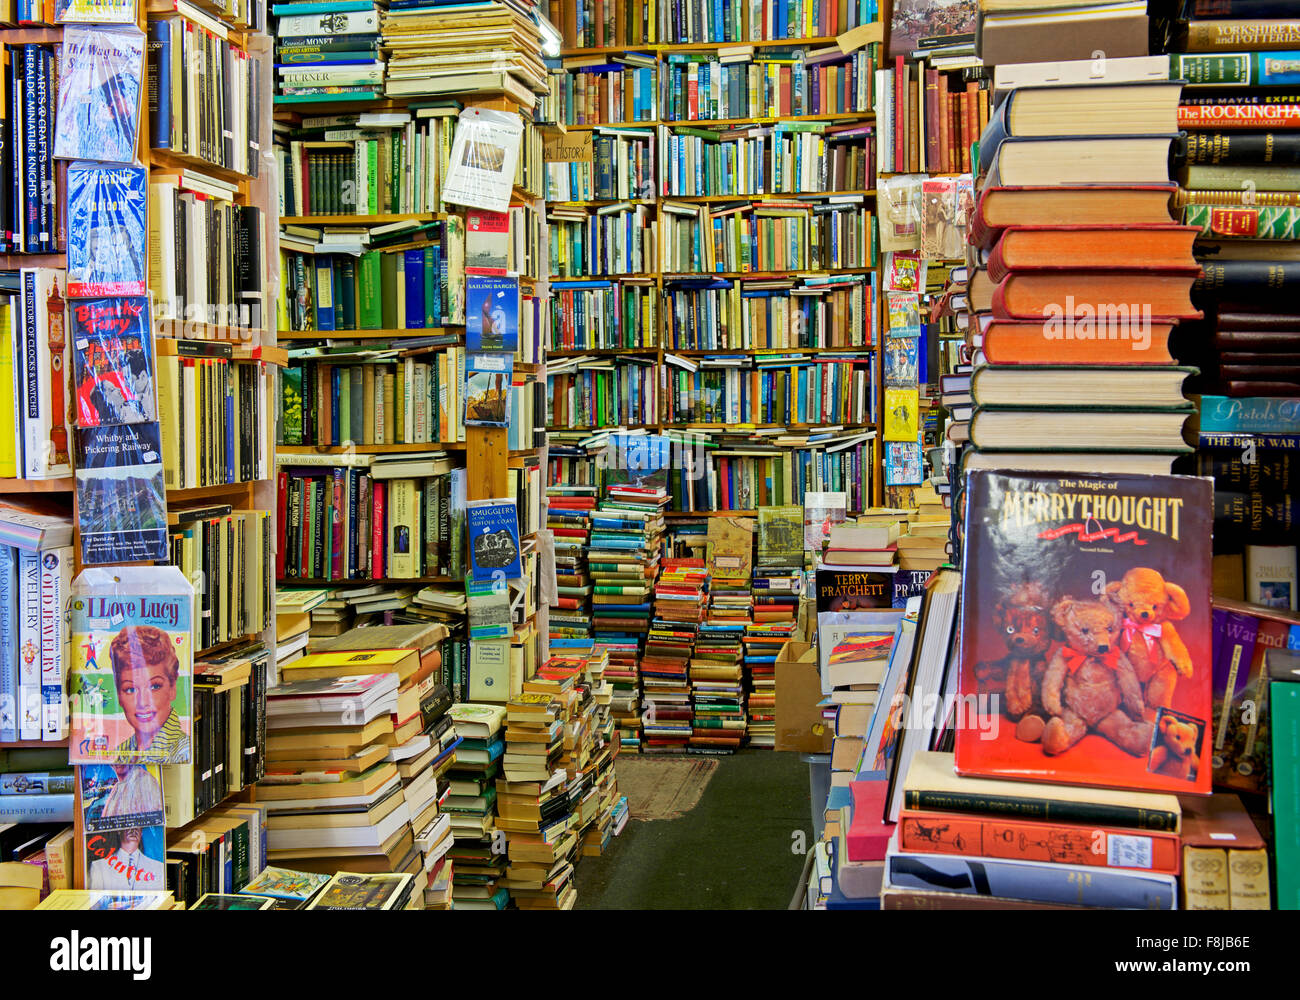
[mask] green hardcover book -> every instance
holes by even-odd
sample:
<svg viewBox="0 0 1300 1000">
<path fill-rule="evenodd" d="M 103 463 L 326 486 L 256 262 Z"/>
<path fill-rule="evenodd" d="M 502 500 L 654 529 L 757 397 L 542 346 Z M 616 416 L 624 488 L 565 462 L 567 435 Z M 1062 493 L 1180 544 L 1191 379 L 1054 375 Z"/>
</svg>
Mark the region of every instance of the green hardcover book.
<svg viewBox="0 0 1300 1000">
<path fill-rule="evenodd" d="M 392 439 L 396 443 L 406 443 L 404 431 L 406 392 L 406 368 L 404 364 L 399 363 L 395 366 L 394 373 L 393 404 L 395 408 L 393 419 L 395 437 Z"/>
<path fill-rule="evenodd" d="M 345 442 L 353 439 L 351 431 L 351 375 L 349 367 L 339 368 L 339 388 L 337 404 L 338 408 L 339 438 L 340 442 Z"/>
<path fill-rule="evenodd" d="M 1270 700 L 1273 773 L 1272 810 L 1274 821 L 1277 908 L 1281 910 L 1300 910 L 1300 684 L 1290 680 L 1273 680 L 1270 684 Z"/>
<path fill-rule="evenodd" d="M 441 326 L 437 299 L 437 295 L 440 283 L 437 263 L 433 247 L 429 246 L 423 249 L 423 277 L 425 314 L 424 321 L 426 330 Z"/>
<path fill-rule="evenodd" d="M 317 154 L 307 154 L 308 192 L 308 210 L 305 214 L 323 214 L 320 190 L 321 164 L 321 157 Z"/>
<path fill-rule="evenodd" d="M 281 379 L 281 425 L 282 443 L 289 445 L 302 445 L 302 367 L 291 367 L 284 368 Z"/>
<path fill-rule="evenodd" d="M 383 328 L 381 261 L 382 254 L 377 251 L 368 251 L 360 257 L 357 268 L 358 274 L 357 286 L 358 308 L 357 324 L 359 329 L 374 330 Z"/>
<path fill-rule="evenodd" d="M 367 138 L 364 142 L 364 151 L 367 175 L 367 214 L 376 215 L 378 211 L 378 145 L 376 140 Z"/>
<path fill-rule="evenodd" d="M 381 292 L 382 300 L 381 312 L 382 324 L 380 328 L 390 330 L 399 328 L 397 306 L 398 277 L 397 266 L 403 254 L 398 253 L 380 253 Z"/>
<path fill-rule="evenodd" d="M 389 204 L 387 208 L 387 212 L 396 213 L 400 211 L 400 204 L 399 200 L 401 171 L 400 162 L 400 141 L 396 128 L 390 132 L 389 147 L 389 166 L 390 170 L 389 181 Z"/>
</svg>

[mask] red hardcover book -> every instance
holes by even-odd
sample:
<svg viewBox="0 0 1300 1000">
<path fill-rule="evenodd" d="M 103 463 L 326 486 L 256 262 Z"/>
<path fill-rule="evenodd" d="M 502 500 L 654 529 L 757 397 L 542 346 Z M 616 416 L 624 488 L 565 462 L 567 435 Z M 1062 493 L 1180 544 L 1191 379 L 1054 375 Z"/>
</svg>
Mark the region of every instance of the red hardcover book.
<svg viewBox="0 0 1300 1000">
<path fill-rule="evenodd" d="M 926 103 L 925 148 L 926 152 L 925 169 L 930 172 L 945 172 L 941 160 L 940 133 L 941 107 L 939 78 L 941 74 L 935 70 L 925 70 L 925 99 Z"/>
<path fill-rule="evenodd" d="M 1193 319 L 1202 315 L 1191 303 L 1190 290 L 1199 269 L 1186 270 L 1109 272 L 1062 271 L 1012 272 L 994 287 L 991 304 L 994 317 L 1006 319 L 1080 318 L 1124 304 L 1130 309 L 1148 310 L 1153 318 Z"/>
<path fill-rule="evenodd" d="M 956 769 L 959 774 L 1162 792 L 1209 793 L 1211 781 L 1212 714 L 1211 571 L 1212 481 L 1197 477 L 1124 475 L 1072 477 L 975 471 L 968 475 L 960 656 L 960 700 L 956 707 Z"/>
<path fill-rule="evenodd" d="M 1175 365 L 1167 345 L 1172 323 L 1151 323 L 1147 338 L 1100 337 L 1096 339 L 1066 339 L 1048 330 L 1042 320 L 1008 320 L 994 319 L 984 331 L 982 349 L 988 363 L 995 366 L 1016 365 Z"/>
<path fill-rule="evenodd" d="M 1139 870 L 1176 874 L 1180 871 L 1180 837 L 1175 833 L 1098 827 L 1094 824 L 1066 824 L 938 812 L 902 811 L 899 821 L 899 846 L 903 851 L 977 856 Z"/>
<path fill-rule="evenodd" d="M 277 518 L 276 523 L 279 527 L 280 541 L 277 546 L 275 571 L 277 580 L 285 578 L 287 549 L 285 542 L 288 523 L 288 498 L 289 478 L 286 472 L 280 471 L 277 476 Z"/>
<path fill-rule="evenodd" d="M 887 780 L 853 781 L 850 786 L 853 801 L 852 820 L 846 836 L 848 861 L 855 862 L 883 861 L 888 844 L 896 825 L 884 819 L 887 806 Z"/>
<path fill-rule="evenodd" d="M 1193 242 L 1199 234 L 1199 228 L 1166 223 L 1139 225 L 1059 226 L 1008 227 L 1004 231 L 988 256 L 987 267 L 991 279 L 1000 283 L 1011 271 L 1060 270 L 1064 265 L 1077 270 L 1152 269 L 1192 268 L 1197 266 L 1192 251 Z"/>
<path fill-rule="evenodd" d="M 1177 124 L 1179 129 L 1194 130 L 1225 129 L 1237 130 L 1278 128 L 1293 129 L 1300 125 L 1300 104 L 1228 104 L 1194 105 L 1183 104 L 1178 107 Z"/>
<path fill-rule="evenodd" d="M 964 172 L 971 170 L 970 159 L 970 146 L 981 137 L 979 106 L 979 85 L 975 82 L 969 82 L 966 87 L 963 109 L 967 117 L 966 127 L 967 133 L 964 149 Z"/>
<path fill-rule="evenodd" d="M 971 222 L 971 236 L 975 245 L 987 250 L 999 238 L 1002 229 L 1012 226 L 1102 225 L 1113 224 L 1138 225 L 1170 222 L 1169 199 L 1177 189 L 1175 185 L 1151 185 L 1007 186 L 987 187 L 980 193 Z"/>
</svg>

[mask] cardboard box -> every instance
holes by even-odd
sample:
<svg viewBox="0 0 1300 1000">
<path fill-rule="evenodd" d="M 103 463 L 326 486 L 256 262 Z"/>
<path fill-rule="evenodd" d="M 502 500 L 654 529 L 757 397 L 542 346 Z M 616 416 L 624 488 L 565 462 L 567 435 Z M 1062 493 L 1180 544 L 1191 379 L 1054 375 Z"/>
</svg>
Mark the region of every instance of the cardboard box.
<svg viewBox="0 0 1300 1000">
<path fill-rule="evenodd" d="M 825 754 L 832 750 L 833 727 L 822 715 L 818 704 L 823 699 L 816 646 L 809 643 L 790 640 L 782 646 L 775 665 L 776 698 L 775 717 L 775 750 Z"/>
</svg>

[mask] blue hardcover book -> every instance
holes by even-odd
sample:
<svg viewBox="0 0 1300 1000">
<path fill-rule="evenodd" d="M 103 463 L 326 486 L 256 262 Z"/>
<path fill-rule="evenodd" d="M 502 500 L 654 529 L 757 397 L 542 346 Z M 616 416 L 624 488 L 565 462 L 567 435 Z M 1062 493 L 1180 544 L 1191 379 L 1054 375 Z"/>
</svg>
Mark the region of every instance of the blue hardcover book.
<svg viewBox="0 0 1300 1000">
<path fill-rule="evenodd" d="M 374 10 L 375 4 L 370 0 L 320 0 L 318 2 L 283 4 L 276 4 L 272 5 L 271 13 L 275 16 L 340 12 L 365 11 Z"/>
<path fill-rule="evenodd" d="M 117 31 L 99 26 L 68 25 L 64 30 L 60 68 L 56 135 L 54 154 L 55 158 L 96 160 L 104 162 L 129 163 L 134 161 L 139 121 L 140 96 L 144 70 L 144 34 L 133 31 Z"/>
<path fill-rule="evenodd" d="M 466 349 L 471 352 L 488 351 L 502 351 L 512 353 L 518 350 L 520 297 L 518 279 L 510 277 L 471 274 L 466 276 Z"/>
<path fill-rule="evenodd" d="M 17 672 L 18 654 L 17 631 L 18 597 L 17 552 L 9 546 L 0 546 L 0 742 L 11 742 L 19 740 L 19 734 L 16 710 L 18 681 Z"/>
<path fill-rule="evenodd" d="M 53 70 L 53 56 L 46 48 L 33 46 L 36 56 L 36 100 L 37 114 L 35 119 L 38 183 L 42 195 L 39 199 L 37 247 L 41 252 L 48 252 L 53 249 L 53 199 L 48 194 L 54 190 L 51 157 L 50 133 L 54 124 L 50 88 Z"/>
<path fill-rule="evenodd" d="M 439 279 L 440 268 L 439 259 L 441 245 L 435 243 L 423 248 L 422 272 L 424 303 L 424 328 L 431 328 L 441 327 L 441 309 Z"/>
<path fill-rule="evenodd" d="M 38 46 L 31 44 L 22 46 L 23 122 L 28 124 L 23 130 L 24 140 L 22 156 L 23 168 L 22 174 L 25 192 L 24 207 L 24 249 L 29 253 L 39 252 L 39 212 L 41 201 L 39 171 L 37 151 L 36 106 L 36 80 L 38 73 Z"/>
<path fill-rule="evenodd" d="M 466 502 L 467 527 L 472 578 L 476 581 L 492 581 L 496 579 L 515 579 L 522 576 L 517 509 L 514 500 L 495 499 Z"/>
<path fill-rule="evenodd" d="M 422 248 L 404 250 L 405 312 L 405 324 L 407 329 L 423 329 L 425 325 L 424 290 L 424 253 Z"/>
<path fill-rule="evenodd" d="M 76 435 L 77 447 L 76 479 L 80 525 L 82 563 L 89 565 L 167 560 L 167 516 L 159 428 L 157 423 L 140 423 L 79 429 Z"/>
<path fill-rule="evenodd" d="M 69 166 L 67 173 L 68 238 L 67 282 L 69 298 L 112 296 L 141 296 L 146 294 L 146 206 L 147 172 L 143 167 L 103 166 L 86 163 L 76 163 Z"/>
<path fill-rule="evenodd" d="M 340 420 L 341 378 L 342 368 L 335 366 L 330 369 L 331 426 L 330 431 L 330 441 L 336 444 L 342 442 Z"/>
<path fill-rule="evenodd" d="M 328 256 L 320 256 L 315 266 L 316 283 L 314 301 L 317 329 L 321 331 L 335 331 L 333 292 L 333 269 Z"/>
<path fill-rule="evenodd" d="M 1201 397 L 1201 434 L 1233 433 L 1246 434 L 1283 434 L 1294 433 L 1300 410 L 1300 398 L 1241 397 L 1237 398 L 1205 395 Z"/>
<path fill-rule="evenodd" d="M 899 853 L 896 833 L 886 854 L 886 885 L 893 888 L 948 892 L 1036 902 L 1079 905 L 1115 909 L 1168 910 L 1177 909 L 1178 876 L 1143 871 L 1057 863 L 951 855 Z"/>
</svg>

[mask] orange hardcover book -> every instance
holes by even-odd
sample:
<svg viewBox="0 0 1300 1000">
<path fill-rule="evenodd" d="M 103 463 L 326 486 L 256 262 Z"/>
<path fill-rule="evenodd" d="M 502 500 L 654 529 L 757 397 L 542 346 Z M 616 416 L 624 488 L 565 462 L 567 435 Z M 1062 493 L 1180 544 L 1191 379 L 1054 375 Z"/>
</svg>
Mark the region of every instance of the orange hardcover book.
<svg viewBox="0 0 1300 1000">
<path fill-rule="evenodd" d="M 976 856 L 1117 868 L 1128 868 L 1176 875 L 1180 869 L 1180 839 L 1177 833 L 1022 820 L 987 816 L 905 810 L 901 813 L 898 827 L 900 848 L 905 851 Z"/>
<path fill-rule="evenodd" d="M 1173 324 L 1152 322 L 1143 348 L 1143 339 L 1127 338 L 1068 339 L 1052 335 L 1041 320 L 995 320 L 984 331 L 982 348 L 986 360 L 993 365 L 1171 365 L 1175 363 L 1166 345 Z"/>
<path fill-rule="evenodd" d="M 1169 204 L 1178 187 L 1172 184 L 1124 185 L 1022 187 L 1000 186 L 985 188 L 979 196 L 972 222 L 972 240 L 978 247 L 987 248 L 997 241 L 1001 230 L 1010 226 L 1041 226 L 1168 223 L 1172 221 Z"/>
<path fill-rule="evenodd" d="M 1145 311 L 1148 307 L 1150 317 L 1185 319 L 1201 318 L 1202 313 L 1192 305 L 1190 294 L 1192 284 L 1199 272 L 1199 268 L 1177 270 L 1133 272 L 1071 271 L 1012 272 L 994 287 L 991 304 L 994 317 L 1006 319 L 1071 318 L 1093 317 L 1120 304 Z"/>
<path fill-rule="evenodd" d="M 1008 227 L 988 255 L 987 268 L 991 279 L 1000 283 L 1010 272 L 1042 269 L 1061 270 L 1063 261 L 1071 270 L 1114 269 L 1184 269 L 1197 267 L 1191 246 L 1200 232 L 1198 227 L 1157 223 L 1136 225 Z"/>
</svg>

